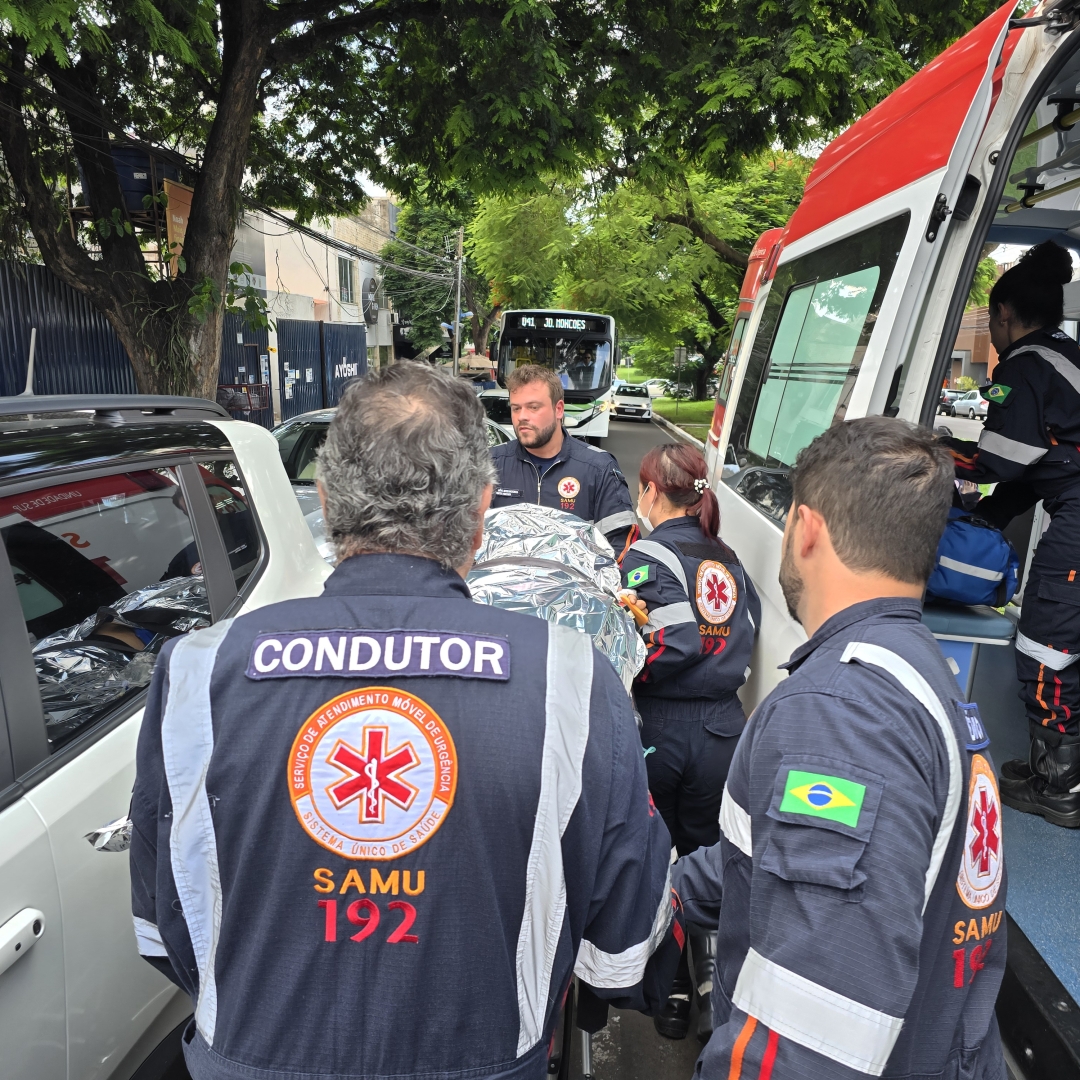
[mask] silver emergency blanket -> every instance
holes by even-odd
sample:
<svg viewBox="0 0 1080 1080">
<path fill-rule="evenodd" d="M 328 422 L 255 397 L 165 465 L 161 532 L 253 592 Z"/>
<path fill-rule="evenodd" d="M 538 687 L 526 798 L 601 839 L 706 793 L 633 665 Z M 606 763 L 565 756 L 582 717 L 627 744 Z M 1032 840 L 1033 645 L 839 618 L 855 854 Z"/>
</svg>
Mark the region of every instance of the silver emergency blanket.
<svg viewBox="0 0 1080 1080">
<path fill-rule="evenodd" d="M 33 654 L 49 738 L 55 742 L 101 713 L 103 709 L 149 683 L 159 649 L 168 638 L 210 625 L 211 616 L 203 577 L 185 576 L 154 584 L 128 594 L 107 609 L 34 643 Z M 143 650 L 134 652 L 118 640 L 114 647 L 106 635 L 94 636 L 96 631 L 108 623 L 139 630 L 152 636 Z"/>
<path fill-rule="evenodd" d="M 611 660 L 628 691 L 633 679 L 645 662 L 646 650 L 631 616 L 617 603 L 622 580 L 612 549 L 605 537 L 588 522 L 562 511 L 526 503 L 490 511 L 486 515 L 483 541 L 467 581 L 474 601 L 529 614 L 590 634 L 597 648 Z"/>
</svg>

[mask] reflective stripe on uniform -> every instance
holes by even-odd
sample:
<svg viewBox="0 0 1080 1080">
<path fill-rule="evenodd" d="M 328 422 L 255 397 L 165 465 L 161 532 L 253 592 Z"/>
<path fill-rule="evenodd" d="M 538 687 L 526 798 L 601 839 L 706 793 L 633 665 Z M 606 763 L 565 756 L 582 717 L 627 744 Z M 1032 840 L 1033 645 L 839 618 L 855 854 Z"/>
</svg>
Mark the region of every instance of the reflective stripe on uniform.
<svg viewBox="0 0 1080 1080">
<path fill-rule="evenodd" d="M 1055 369 L 1072 387 L 1076 392 L 1080 393 L 1080 370 L 1063 355 L 1051 349 L 1041 346 L 1031 345 L 1019 351 L 1016 355 L 1027 353 L 1032 353 L 1036 354 L 1051 364 Z"/>
<path fill-rule="evenodd" d="M 1080 653 L 1067 653 L 1039 643 L 1018 632 L 1016 636 L 1015 644 L 1017 651 L 1034 659 L 1055 671 L 1060 671 L 1074 664 L 1080 657 Z"/>
<path fill-rule="evenodd" d="M 752 858 L 752 827 L 750 814 L 730 796 L 729 787 L 725 785 L 719 817 L 720 831 L 730 842 L 747 856 Z"/>
<path fill-rule="evenodd" d="M 678 556 L 668 548 L 656 541 L 640 540 L 631 545 L 630 551 L 637 551 L 649 558 L 661 563 L 669 569 L 676 577 L 689 598 L 688 586 L 684 568 Z"/>
<path fill-rule="evenodd" d="M 222 896 L 214 826 L 205 781 L 214 746 L 209 686 L 218 650 L 232 623 L 226 619 L 209 628 L 194 632 L 179 641 L 171 655 L 168 671 L 168 689 L 161 725 L 163 763 L 172 806 L 170 841 L 171 868 L 198 969 L 199 994 L 195 1010 L 196 1027 L 208 1045 L 213 1046 L 217 1005 L 215 963 L 222 916 Z"/>
<path fill-rule="evenodd" d="M 566 627 L 550 624 L 546 671 L 545 731 L 542 755 L 540 791 L 527 865 L 524 910 L 516 951 L 516 976 L 519 1016 L 518 1058 L 525 1054 L 539 1042 L 544 1032 L 552 969 L 565 918 L 566 896 L 561 840 L 581 793 L 583 760 L 589 733 L 589 715 L 593 669 L 593 646 L 590 638 Z"/>
<path fill-rule="evenodd" d="M 642 980 L 649 960 L 664 939 L 674 915 L 671 896 L 671 874 L 669 869 L 649 938 L 617 954 L 605 952 L 586 939 L 582 939 L 574 970 L 576 975 L 595 988 L 615 989 L 633 987 Z"/>
<path fill-rule="evenodd" d="M 978 444 L 978 449 L 1019 464 L 1027 466 L 1036 463 L 1047 453 L 1047 447 L 1038 447 L 1007 438 L 995 432 L 985 431 L 981 434 Z"/>
<path fill-rule="evenodd" d="M 595 522 L 595 527 L 602 533 L 606 534 L 617 529 L 631 527 L 636 524 L 636 517 L 633 511 L 628 510 L 609 515 Z"/>
<path fill-rule="evenodd" d="M 890 674 L 914 697 L 923 705 L 937 723 L 945 742 L 949 769 L 949 779 L 944 811 L 934 842 L 925 879 L 923 913 L 926 908 L 937 878 L 955 823 L 960 803 L 963 773 L 956 736 L 951 723 L 940 700 L 923 677 L 910 663 L 892 651 L 870 643 L 850 642 L 842 653 L 841 662 L 857 661 L 882 668 Z"/>
<path fill-rule="evenodd" d="M 163 957 L 167 955 L 158 927 L 154 924 L 137 916 L 132 916 L 139 954 L 145 957 L 153 956 L 158 957 Z"/>
<path fill-rule="evenodd" d="M 643 632 L 651 632 L 667 626 L 688 623 L 696 624 L 696 615 L 693 608 L 689 602 L 684 601 L 678 603 L 657 607 L 649 611 L 648 623 L 642 628 Z"/>
<path fill-rule="evenodd" d="M 998 572 L 982 567 L 952 559 L 945 556 L 940 556 L 938 562 L 940 566 L 970 576 L 990 581 L 998 582 L 1003 580 L 1004 572 Z"/>
<path fill-rule="evenodd" d="M 876 1010 L 812 981 L 769 960 L 751 947 L 741 968 L 733 997 L 734 1005 L 775 1032 L 830 1059 L 866 1074 L 880 1076 L 883 1072 L 902 1028 L 904 1020 Z"/>
</svg>

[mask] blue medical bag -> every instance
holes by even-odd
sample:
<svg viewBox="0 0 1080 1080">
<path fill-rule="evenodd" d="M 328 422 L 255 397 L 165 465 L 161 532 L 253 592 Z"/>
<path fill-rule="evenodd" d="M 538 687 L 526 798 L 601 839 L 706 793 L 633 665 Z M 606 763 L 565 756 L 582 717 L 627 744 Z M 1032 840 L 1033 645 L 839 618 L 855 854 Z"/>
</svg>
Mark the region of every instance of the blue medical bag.
<svg viewBox="0 0 1080 1080">
<path fill-rule="evenodd" d="M 938 548 L 935 566 L 927 585 L 927 593 L 945 599 L 968 605 L 982 604 L 1001 607 L 1017 592 L 1019 575 L 1019 556 L 1001 532 L 976 516 L 958 507 L 953 507 Z"/>
</svg>

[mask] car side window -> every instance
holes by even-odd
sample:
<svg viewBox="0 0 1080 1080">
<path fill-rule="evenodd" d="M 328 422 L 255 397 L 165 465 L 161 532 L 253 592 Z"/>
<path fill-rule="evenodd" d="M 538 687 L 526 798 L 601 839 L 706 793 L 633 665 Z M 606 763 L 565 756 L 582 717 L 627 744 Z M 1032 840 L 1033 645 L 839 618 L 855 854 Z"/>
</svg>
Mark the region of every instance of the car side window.
<svg viewBox="0 0 1080 1080">
<path fill-rule="evenodd" d="M 200 557 L 177 470 L 161 467 L 51 484 L 0 499 L 0 532 L 10 563 L 31 646 L 50 747 L 53 751 L 83 729 L 147 687 L 157 654 L 166 641 L 212 622 Z"/>
<path fill-rule="evenodd" d="M 242 478 L 234 462 L 223 459 L 218 461 L 201 462 L 198 466 L 200 476 L 207 490 L 230 564 L 237 590 L 241 589 L 259 562 L 261 547 L 260 535 Z M 325 439 L 325 427 L 321 433 Z"/>
<path fill-rule="evenodd" d="M 493 423 L 489 423 L 485 425 L 486 427 L 487 439 L 489 447 L 501 445 L 509 441 L 509 437 L 503 430 Z"/>
<path fill-rule="evenodd" d="M 799 451 L 823 431 L 843 417 L 910 222 L 910 214 L 905 213 L 781 266 L 772 284 L 748 363 L 732 426 L 731 440 L 739 468 L 788 469 Z"/>
</svg>

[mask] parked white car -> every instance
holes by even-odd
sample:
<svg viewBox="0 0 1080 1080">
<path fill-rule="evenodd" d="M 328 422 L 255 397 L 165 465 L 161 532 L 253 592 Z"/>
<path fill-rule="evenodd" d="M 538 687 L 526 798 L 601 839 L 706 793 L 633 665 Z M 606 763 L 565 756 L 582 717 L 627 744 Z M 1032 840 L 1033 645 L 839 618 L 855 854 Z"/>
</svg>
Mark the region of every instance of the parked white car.
<svg viewBox="0 0 1080 1080">
<path fill-rule="evenodd" d="M 326 562 L 332 564 L 334 559 L 333 549 L 326 535 L 321 506 L 315 485 L 316 455 L 324 441 L 336 409 L 330 408 L 299 415 L 284 422 L 273 431 L 282 463 L 308 527 L 316 542 L 320 554 Z M 515 437 L 508 419 L 506 427 L 494 421 L 489 410 L 489 417 L 486 422 L 489 446 L 499 445 Z M 480 400 L 502 402 L 509 417 L 508 399 L 503 391 L 504 396 Z"/>
<path fill-rule="evenodd" d="M 129 1080 L 136 1076 L 163 1077 L 180 1055 L 180 1035 L 193 1008 L 188 997 L 140 957 L 131 915 L 127 817 L 135 773 L 135 752 L 147 687 L 159 647 L 172 637 L 282 599 L 318 594 L 328 571 L 303 520 L 269 431 L 232 418 L 216 403 L 177 398 L 80 396 L 67 398 L 0 399 L 0 807 L 0 1076 L 14 1080 Z"/>
</svg>

